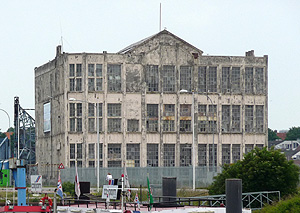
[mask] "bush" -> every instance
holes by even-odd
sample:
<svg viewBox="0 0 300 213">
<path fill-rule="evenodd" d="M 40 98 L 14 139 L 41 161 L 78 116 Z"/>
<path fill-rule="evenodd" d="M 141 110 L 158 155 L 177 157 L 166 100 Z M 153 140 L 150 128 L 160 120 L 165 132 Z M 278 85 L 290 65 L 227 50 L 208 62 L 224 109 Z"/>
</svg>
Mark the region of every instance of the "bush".
<svg viewBox="0 0 300 213">
<path fill-rule="evenodd" d="M 300 212 L 300 197 L 299 195 L 285 200 L 282 200 L 275 205 L 273 206 L 269 206 L 265 207 L 258 212 L 265 213 L 270 213 L 291 212 Z"/>
<path fill-rule="evenodd" d="M 69 182 L 63 182 L 62 186 L 63 190 L 63 192 L 71 196 L 75 196 L 75 187 L 74 183 L 72 183 L 68 181 Z"/>
</svg>

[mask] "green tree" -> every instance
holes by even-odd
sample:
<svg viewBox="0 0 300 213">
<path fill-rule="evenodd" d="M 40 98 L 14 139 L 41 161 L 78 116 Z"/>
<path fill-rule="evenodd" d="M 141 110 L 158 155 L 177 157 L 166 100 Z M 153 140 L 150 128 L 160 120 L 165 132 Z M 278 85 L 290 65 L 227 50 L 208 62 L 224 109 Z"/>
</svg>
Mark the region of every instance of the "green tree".
<svg viewBox="0 0 300 213">
<path fill-rule="evenodd" d="M 299 167 L 294 164 L 293 161 L 288 161 L 284 155 L 279 150 L 275 150 L 272 148 L 268 151 L 266 147 L 262 149 L 256 148 L 246 155 L 245 155 L 244 159 L 233 164 L 223 166 L 223 172 L 214 177 L 214 181 L 209 188 L 209 194 L 225 194 L 225 180 L 229 178 L 237 178 L 242 179 L 242 184 L 243 192 L 273 191 L 280 191 L 282 196 L 293 194 L 297 192 L 297 187 L 299 180 Z"/>
<path fill-rule="evenodd" d="M 268 129 L 268 141 L 276 141 L 274 140 L 279 139 L 281 138 L 277 136 L 276 132 L 269 128 Z"/>
<path fill-rule="evenodd" d="M 300 139 L 300 127 L 294 127 L 290 128 L 286 135 L 285 141 L 286 140 L 295 140 Z"/>
</svg>

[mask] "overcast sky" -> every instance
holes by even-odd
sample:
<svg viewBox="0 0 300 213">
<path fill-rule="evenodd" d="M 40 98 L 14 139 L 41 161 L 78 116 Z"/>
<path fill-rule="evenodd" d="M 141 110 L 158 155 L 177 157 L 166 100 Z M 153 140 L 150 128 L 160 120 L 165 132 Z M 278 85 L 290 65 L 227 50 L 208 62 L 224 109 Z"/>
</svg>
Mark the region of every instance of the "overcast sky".
<svg viewBox="0 0 300 213">
<path fill-rule="evenodd" d="M 63 52 L 116 52 L 131 44 L 159 32 L 159 4 L 162 3 L 162 27 L 181 38 L 210 55 L 221 55 L 244 56 L 246 51 L 254 50 L 256 56 L 269 55 L 269 87 L 269 128 L 280 130 L 300 125 L 300 68 L 299 64 L 300 54 L 300 1 L 296 0 L 269 1 L 257 0 L 225 0 L 184 0 L 150 0 L 137 0 L 133 1 L 121 0 L 117 1 L 99 0 L 79 1 L 73 0 L 57 1 L 53 0 L 49 1 L 31 0 L 21 1 L 12 0 L 8 1 L 1 1 L 0 10 L 0 86 L 0 109 L 9 112 L 11 126 L 13 126 L 13 111 L 14 97 L 19 96 L 21 108 L 34 108 L 34 68 L 47 62 L 55 57 L 56 46 L 61 44 L 61 36 L 63 43 Z M 5 132 L 9 126 L 8 117 L 4 112 L 0 110 L 0 129 Z"/>
</svg>

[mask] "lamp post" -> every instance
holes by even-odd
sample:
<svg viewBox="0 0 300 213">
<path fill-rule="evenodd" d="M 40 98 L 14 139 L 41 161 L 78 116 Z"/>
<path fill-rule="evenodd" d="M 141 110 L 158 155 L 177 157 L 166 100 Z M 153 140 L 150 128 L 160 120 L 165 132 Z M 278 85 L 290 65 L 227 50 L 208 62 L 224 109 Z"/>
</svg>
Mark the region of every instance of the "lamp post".
<svg viewBox="0 0 300 213">
<path fill-rule="evenodd" d="M 8 117 L 9 125 L 8 130 L 11 126 L 10 125 L 10 117 L 8 113 L 7 114 L 7 110 L 6 112 L 5 110 L 0 108 L 0 110 L 4 112 L 4 114 L 5 112 Z"/>
<path fill-rule="evenodd" d="M 194 173 L 196 173 L 195 168 L 196 164 L 195 159 L 196 155 L 195 157 L 195 127 L 194 129 L 195 116 L 194 107 L 195 109 L 194 103 L 195 105 L 194 101 L 195 103 L 194 94 L 194 89 L 192 92 L 192 113 L 191 111 L 192 115 L 192 163 L 193 179 L 193 190 L 195 190 L 195 181 L 196 177 L 195 179 L 196 174 Z M 188 93 L 188 91 L 184 89 L 180 90 L 180 93 Z"/>
<path fill-rule="evenodd" d="M 212 154 L 213 168 L 213 174 L 214 176 L 215 168 L 215 154 L 214 139 L 214 132 L 215 128 L 213 128 L 213 144 L 212 151 L 213 153 Z M 206 94 L 208 100 L 210 100 L 212 107 L 213 105 L 213 103 L 210 97 Z"/>
<path fill-rule="evenodd" d="M 96 106 L 94 104 L 94 107 L 96 107 L 96 123 L 97 139 L 97 192 L 99 192 L 100 186 L 99 178 L 100 166 L 100 154 L 99 150 L 100 146 L 100 136 L 99 131 L 100 127 L 99 120 L 99 104 L 97 101 Z M 89 103 L 89 102 L 81 100 L 78 100 L 74 98 L 69 98 L 69 101 L 77 101 L 82 102 Z"/>
</svg>

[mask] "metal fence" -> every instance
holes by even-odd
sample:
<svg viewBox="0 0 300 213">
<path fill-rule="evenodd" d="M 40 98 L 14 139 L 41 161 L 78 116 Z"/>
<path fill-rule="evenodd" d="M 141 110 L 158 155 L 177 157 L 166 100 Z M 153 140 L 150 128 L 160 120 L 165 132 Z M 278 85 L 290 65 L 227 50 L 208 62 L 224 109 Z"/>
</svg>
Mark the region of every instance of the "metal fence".
<svg viewBox="0 0 300 213">
<path fill-rule="evenodd" d="M 147 177 L 148 175 L 151 184 L 162 184 L 162 177 L 176 177 L 176 183 L 178 188 L 192 188 L 193 182 L 192 167 L 134 167 L 128 167 L 126 168 L 129 181 L 131 186 L 135 186 L 136 187 L 141 185 L 146 188 L 147 184 Z M 216 175 L 221 168 L 216 168 L 216 171 L 214 173 L 209 167 L 196 167 L 196 176 L 195 180 L 196 184 L 196 188 L 205 187 L 209 186 L 213 181 L 213 176 Z M 97 181 L 96 168 L 78 168 L 78 175 L 80 181 L 85 181 L 90 182 L 91 187 L 96 187 Z M 112 167 L 108 168 L 100 168 L 99 176 L 99 180 L 100 186 L 108 183 L 105 179 L 107 174 L 111 173 L 114 179 L 116 178 L 120 178 L 122 173 L 124 173 L 124 168 L 119 168 Z M 69 182 L 74 182 L 75 178 L 75 168 L 67 168 L 61 170 L 61 176 L 62 182 L 71 181 Z M 43 185 L 45 183 L 51 185 L 53 184 L 53 178 L 56 185 L 58 179 L 52 177 L 52 180 L 48 180 L 43 181 Z"/>
</svg>

